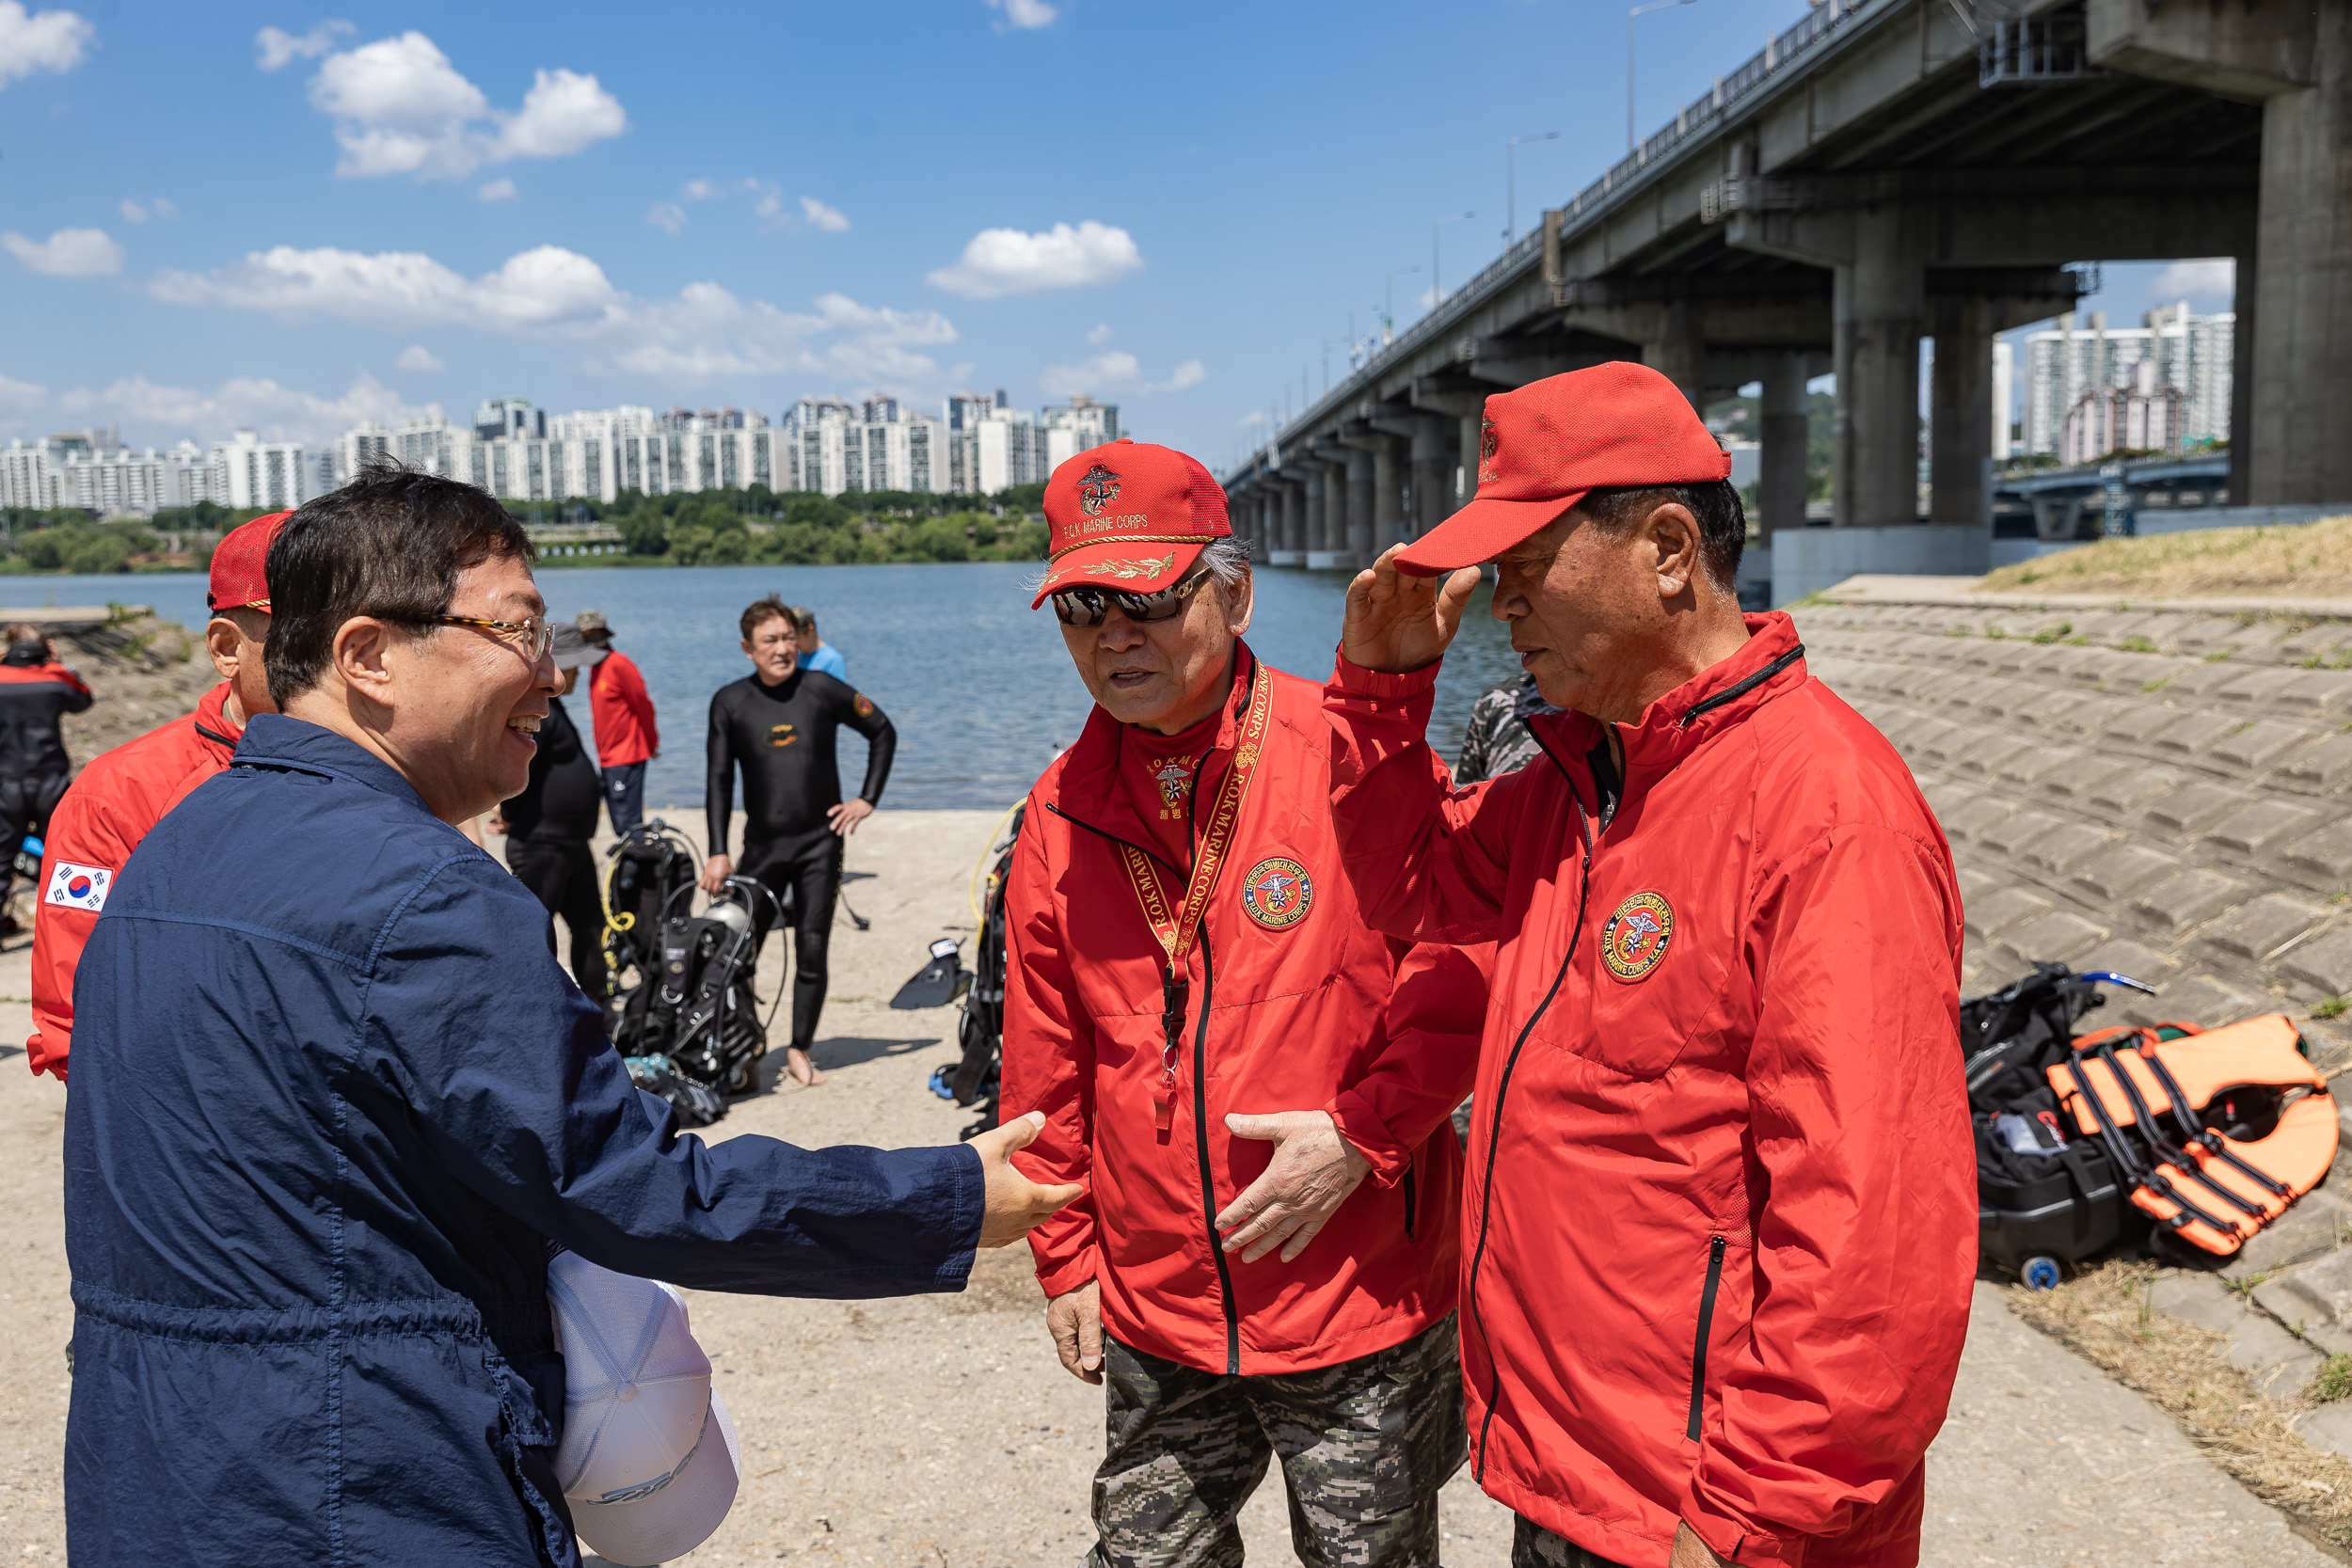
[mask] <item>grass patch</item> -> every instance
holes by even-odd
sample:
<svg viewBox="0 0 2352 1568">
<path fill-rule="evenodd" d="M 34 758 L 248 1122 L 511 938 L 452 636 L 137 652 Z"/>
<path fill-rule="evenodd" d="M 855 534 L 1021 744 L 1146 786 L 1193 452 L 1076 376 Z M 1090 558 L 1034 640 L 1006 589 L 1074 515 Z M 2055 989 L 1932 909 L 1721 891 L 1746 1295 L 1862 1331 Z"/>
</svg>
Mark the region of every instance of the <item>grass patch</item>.
<svg viewBox="0 0 2352 1568">
<path fill-rule="evenodd" d="M 2226 1359 L 2226 1338 L 2152 1311 L 2147 1294 L 2155 1272 L 2148 1263 L 2109 1262 L 2047 1292 L 2013 1288 L 2007 1293 L 2012 1310 L 2026 1323 L 2072 1348 L 2163 1409 L 2209 1459 L 2265 1501 L 2286 1513 L 2301 1528 L 2341 1547 L 2352 1545 L 2352 1460 L 2316 1449 L 2298 1436 L 2287 1423 L 2317 1403 L 2322 1374 L 2301 1397 L 2287 1402 L 2266 1399 Z M 2346 1365 L 2346 1392 L 2352 1392 L 2352 1365 Z"/>
<path fill-rule="evenodd" d="M 2053 643 L 2067 636 L 2072 630 L 2071 623 L 2062 623 L 2053 627 L 2047 627 L 2034 634 L 2031 641 L 2041 644 Z"/>
<path fill-rule="evenodd" d="M 2204 657 L 2204 662 L 2211 663 L 2217 663 L 2227 661 L 2231 656 L 2227 649 L 2207 654 Z"/>
<path fill-rule="evenodd" d="M 2308 598 L 2352 597 L 2352 515 L 2302 526 L 2199 531 L 2137 538 L 2108 539 L 1996 570 L 1978 585 L 1983 592 L 2016 592 L 2030 584 L 2039 592 L 2151 594 L 2180 597 L 2289 593 Z"/>
<path fill-rule="evenodd" d="M 2331 994 L 2321 999 L 2311 1010 L 2311 1017 L 2319 1020 L 2331 1020 L 2342 1016 L 2348 1010 L 2352 1010 L 2352 1000 L 2341 995 Z M 2330 902 L 2338 901 L 2344 895 L 2340 895 Z"/>
<path fill-rule="evenodd" d="M 2164 676 L 2143 683 L 2140 689 L 2143 693 L 2153 693 L 2169 684 L 2173 676 Z"/>
<path fill-rule="evenodd" d="M 2152 654 L 2157 651 L 2155 644 L 2145 636 L 2134 635 L 2123 638 L 2117 645 L 2122 651 Z"/>
<path fill-rule="evenodd" d="M 2333 1354 L 2313 1378 L 2308 1396 L 2315 1402 L 2321 1403 L 2337 1402 L 2352 1394 L 2352 1355 Z"/>
</svg>

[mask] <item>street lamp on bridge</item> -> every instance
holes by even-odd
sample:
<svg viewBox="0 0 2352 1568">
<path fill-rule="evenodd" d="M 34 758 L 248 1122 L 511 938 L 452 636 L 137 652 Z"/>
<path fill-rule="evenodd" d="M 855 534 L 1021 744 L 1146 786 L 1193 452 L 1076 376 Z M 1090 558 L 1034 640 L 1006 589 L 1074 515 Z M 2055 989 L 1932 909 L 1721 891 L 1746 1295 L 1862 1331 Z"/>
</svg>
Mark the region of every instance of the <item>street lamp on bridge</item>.
<svg viewBox="0 0 2352 1568">
<path fill-rule="evenodd" d="M 1635 114 L 1635 40 L 1634 19 L 1644 13 L 1692 3 L 1692 0 L 1645 0 L 1628 11 L 1628 98 L 1627 102 L 1628 147 L 1629 156 L 1636 151 L 1638 145 Z"/>
<path fill-rule="evenodd" d="M 1506 227 L 1505 235 L 1506 248 L 1516 243 L 1516 205 L 1515 163 L 1516 148 L 1524 142 L 1557 139 L 1560 134 L 1555 131 L 1512 137 L 1506 143 Z"/>
<path fill-rule="evenodd" d="M 1475 215 L 1474 212 L 1468 211 L 1444 216 L 1432 220 L 1432 287 L 1430 294 L 1430 308 L 1433 312 L 1442 296 L 1439 281 L 1439 261 L 1438 240 L 1439 230 L 1444 223 L 1472 219 Z"/>
<path fill-rule="evenodd" d="M 1382 339 L 1384 348 L 1393 343 L 1393 278 L 1398 276 L 1416 274 L 1421 270 L 1415 265 L 1392 270 L 1388 273 L 1384 284 L 1384 310 L 1382 320 L 1383 334 Z"/>
</svg>

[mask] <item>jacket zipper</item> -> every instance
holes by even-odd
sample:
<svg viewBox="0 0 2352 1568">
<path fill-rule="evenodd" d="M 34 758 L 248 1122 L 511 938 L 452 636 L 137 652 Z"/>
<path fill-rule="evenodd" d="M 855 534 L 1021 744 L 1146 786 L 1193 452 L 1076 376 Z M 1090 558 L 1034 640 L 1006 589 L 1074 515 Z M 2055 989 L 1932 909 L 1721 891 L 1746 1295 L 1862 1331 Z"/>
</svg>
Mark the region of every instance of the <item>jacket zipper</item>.
<svg viewBox="0 0 2352 1568">
<path fill-rule="evenodd" d="M 1468 1311 L 1489 1354 L 1490 1373 L 1486 1405 L 1477 1434 L 1473 1479 L 1483 1484 L 1488 1435 L 1500 1401 L 1501 1363 L 1484 1323 L 1478 1297 L 1480 1272 L 1490 1223 L 1492 1190 L 1504 1105 L 1511 1078 L 1533 1028 L 1549 1008 L 1565 980 L 1581 942 L 1589 895 L 1590 866 L 1597 845 L 1571 776 L 1538 736 L 1537 744 L 1561 770 L 1575 805 L 1583 849 L 1578 911 L 1566 953 L 1545 997 L 1519 1032 L 1499 1077 L 1491 1116 L 1487 1158 L 1481 1187 L 1478 1233 L 1469 1272 Z"/>
<path fill-rule="evenodd" d="M 1709 1238 L 1708 1259 L 1700 1304 L 1692 1366 L 1691 1388 L 1687 1422 L 1687 1437 L 1692 1441 L 1700 1439 L 1703 1398 L 1712 1314 L 1715 1307 L 1727 1240 L 1718 1233 Z"/>
<path fill-rule="evenodd" d="M 1760 670 L 1722 691 L 1695 704 L 1677 722 L 1677 728 L 1686 727 L 1697 718 L 1716 708 L 1725 705 L 1764 683 L 1804 657 L 1805 649 L 1799 643 Z"/>
<path fill-rule="evenodd" d="M 1215 1223 L 1216 1210 L 1205 1108 L 1205 1042 L 1214 982 L 1205 912 L 1200 928 L 1202 984 L 1194 1047 L 1194 1075 L 1197 1161 L 1200 1171 L 1204 1228 L 1219 1285 L 1226 1331 L 1228 1375 L 1239 1376 L 1238 1318 L 1229 1267 Z M 1050 801 L 1045 809 L 1074 826 L 1150 856 L 1166 865 L 1165 858 L 1066 814 Z"/>
<path fill-rule="evenodd" d="M 1414 1170 L 1408 1165 L 1403 1176 L 1402 1181 L 1405 1213 L 1404 1223 L 1406 1235 L 1408 1241 L 1415 1240 L 1417 1199 Z"/>
</svg>

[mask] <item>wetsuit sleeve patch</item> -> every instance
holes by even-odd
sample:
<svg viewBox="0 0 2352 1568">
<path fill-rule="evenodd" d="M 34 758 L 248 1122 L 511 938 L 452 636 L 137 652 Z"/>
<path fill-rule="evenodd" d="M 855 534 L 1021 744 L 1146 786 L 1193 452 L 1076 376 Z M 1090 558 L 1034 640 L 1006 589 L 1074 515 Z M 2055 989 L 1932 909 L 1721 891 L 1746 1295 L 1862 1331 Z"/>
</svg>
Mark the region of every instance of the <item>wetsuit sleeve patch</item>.
<svg viewBox="0 0 2352 1568">
<path fill-rule="evenodd" d="M 869 717 L 875 710 L 875 705 L 861 692 L 853 693 L 853 705 L 856 714 L 861 718 Z"/>
<path fill-rule="evenodd" d="M 61 862 L 53 866 L 43 896 L 44 903 L 83 910 L 94 913 L 103 910 L 114 875 L 112 869 Z"/>
</svg>

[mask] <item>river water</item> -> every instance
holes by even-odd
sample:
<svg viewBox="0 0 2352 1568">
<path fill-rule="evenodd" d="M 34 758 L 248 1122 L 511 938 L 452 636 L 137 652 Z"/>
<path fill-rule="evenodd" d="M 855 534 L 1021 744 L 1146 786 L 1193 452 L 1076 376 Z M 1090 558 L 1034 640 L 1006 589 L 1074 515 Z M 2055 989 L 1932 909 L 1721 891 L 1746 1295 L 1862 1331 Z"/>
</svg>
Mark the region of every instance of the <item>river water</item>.
<svg viewBox="0 0 2352 1568">
<path fill-rule="evenodd" d="M 1032 613 L 1023 583 L 1038 571 L 1034 563 L 978 562 L 807 567 L 546 567 L 538 576 L 555 616 L 600 610 L 645 676 L 665 744 L 649 771 L 647 800 L 696 811 L 703 798 L 703 744 L 709 694 L 750 671 L 739 645 L 738 618 L 745 605 L 771 591 L 818 613 L 821 636 L 843 652 L 850 682 L 891 716 L 900 738 L 884 801 L 899 808 L 1001 808 L 1015 800 L 1080 731 L 1092 705 L 1073 668 L 1049 607 Z M 1328 676 L 1341 623 L 1347 573 L 1260 569 L 1249 644 L 1271 665 L 1311 679 Z M 199 573 L 0 578 L 0 602 L 20 607 L 140 603 L 194 628 L 207 618 Z M 1518 677 L 1518 663 L 1482 589 L 1440 677 L 1430 738 L 1449 760 L 1455 754 L 1470 705 L 1489 687 Z M 851 732 L 841 736 L 841 764 L 848 792 L 863 779 L 865 743 Z M 568 703 L 576 722 L 589 725 L 584 690 Z"/>
</svg>

